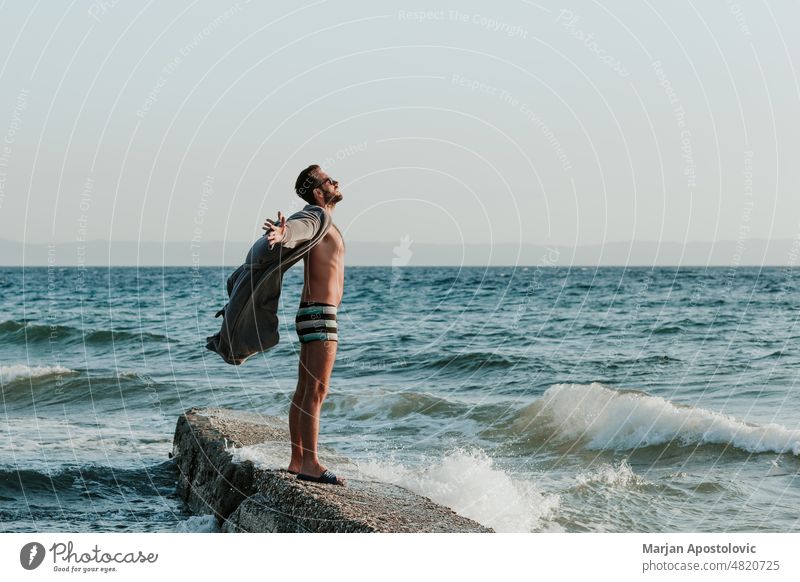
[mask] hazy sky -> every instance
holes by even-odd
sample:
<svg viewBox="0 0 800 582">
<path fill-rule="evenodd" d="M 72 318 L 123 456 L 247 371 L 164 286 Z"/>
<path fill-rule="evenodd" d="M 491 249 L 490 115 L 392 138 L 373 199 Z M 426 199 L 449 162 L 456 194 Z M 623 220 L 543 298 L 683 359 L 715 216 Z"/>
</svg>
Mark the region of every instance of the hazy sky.
<svg viewBox="0 0 800 582">
<path fill-rule="evenodd" d="M 10 1 L 0 11 L 0 238 L 39 243 L 74 239 L 248 241 L 259 235 L 263 217 L 302 206 L 293 191 L 295 177 L 308 163 L 319 162 L 339 182 L 346 197 L 333 216 L 348 240 L 396 242 L 406 235 L 415 242 L 577 244 L 632 240 L 694 241 L 795 238 L 800 232 L 800 80 L 800 8 L 796 2 L 526 2 L 257 2 Z"/>
</svg>

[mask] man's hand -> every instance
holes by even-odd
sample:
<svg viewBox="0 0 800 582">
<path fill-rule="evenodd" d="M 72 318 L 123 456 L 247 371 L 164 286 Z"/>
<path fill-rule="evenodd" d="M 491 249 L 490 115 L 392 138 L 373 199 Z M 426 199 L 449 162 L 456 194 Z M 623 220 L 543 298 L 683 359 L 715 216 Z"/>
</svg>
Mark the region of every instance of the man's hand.
<svg viewBox="0 0 800 582">
<path fill-rule="evenodd" d="M 277 223 L 272 221 L 271 219 L 266 219 L 263 227 L 261 228 L 265 231 L 265 236 L 267 237 L 270 244 L 270 251 L 274 246 L 275 244 L 280 243 L 284 240 L 286 233 L 286 217 L 278 210 L 278 219 Z"/>
</svg>

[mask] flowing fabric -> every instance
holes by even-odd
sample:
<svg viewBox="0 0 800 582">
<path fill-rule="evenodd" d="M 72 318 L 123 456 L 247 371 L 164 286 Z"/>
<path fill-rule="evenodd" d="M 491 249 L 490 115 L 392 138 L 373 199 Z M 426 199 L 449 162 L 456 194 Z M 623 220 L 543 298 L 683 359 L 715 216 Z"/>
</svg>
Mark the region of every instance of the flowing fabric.
<svg viewBox="0 0 800 582">
<path fill-rule="evenodd" d="M 316 245 L 320 242 L 332 224 L 331 216 L 321 207 L 308 204 L 301 210 L 287 218 L 287 231 L 286 240 L 270 249 L 267 237 L 263 236 L 252 246 L 243 264 L 230 275 L 227 282 L 229 301 L 215 316 L 224 316 L 220 332 L 207 338 L 207 349 L 216 352 L 229 364 L 240 365 L 253 355 L 267 350 L 279 343 L 278 318 L 277 314 L 284 272 L 298 261 Z"/>
</svg>

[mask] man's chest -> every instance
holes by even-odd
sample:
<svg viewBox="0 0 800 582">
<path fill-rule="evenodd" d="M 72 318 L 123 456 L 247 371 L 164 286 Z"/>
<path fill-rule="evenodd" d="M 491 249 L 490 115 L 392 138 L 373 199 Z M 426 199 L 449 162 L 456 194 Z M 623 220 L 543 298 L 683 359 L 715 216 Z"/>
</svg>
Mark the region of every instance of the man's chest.
<svg viewBox="0 0 800 582">
<path fill-rule="evenodd" d="M 334 250 L 343 252 L 345 247 L 344 242 L 343 236 L 341 232 L 335 224 L 332 224 L 330 228 L 323 239 L 323 242 L 327 242 L 328 245 Z"/>
<path fill-rule="evenodd" d="M 331 227 L 319 243 L 311 249 L 310 254 L 312 258 L 316 257 L 329 259 L 341 254 L 343 254 L 345 246 L 342 234 L 336 225 L 332 225 Z"/>
</svg>

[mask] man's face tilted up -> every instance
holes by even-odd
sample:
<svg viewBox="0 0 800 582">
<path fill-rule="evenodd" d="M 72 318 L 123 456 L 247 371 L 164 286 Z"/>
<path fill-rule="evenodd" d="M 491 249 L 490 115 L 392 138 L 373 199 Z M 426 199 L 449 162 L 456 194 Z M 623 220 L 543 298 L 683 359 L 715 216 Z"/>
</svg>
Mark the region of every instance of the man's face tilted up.
<svg viewBox="0 0 800 582">
<path fill-rule="evenodd" d="M 314 196 L 319 206 L 327 207 L 328 206 L 334 206 L 343 199 L 343 194 L 339 189 L 339 185 L 338 181 L 332 179 L 323 171 L 319 169 L 317 179 L 317 184 L 314 189 Z"/>
</svg>

